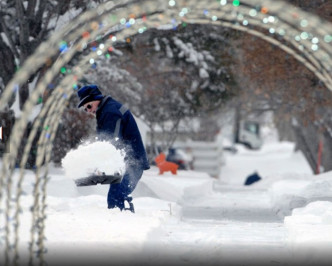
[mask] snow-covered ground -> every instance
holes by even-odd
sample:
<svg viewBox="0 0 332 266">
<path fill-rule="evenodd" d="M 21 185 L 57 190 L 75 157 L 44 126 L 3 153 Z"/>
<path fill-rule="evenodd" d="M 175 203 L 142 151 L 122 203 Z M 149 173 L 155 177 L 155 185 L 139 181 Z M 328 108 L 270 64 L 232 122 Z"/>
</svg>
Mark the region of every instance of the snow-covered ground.
<svg viewBox="0 0 332 266">
<path fill-rule="evenodd" d="M 127 265 L 132 263 L 136 265 L 218 265 L 323 265 L 332 260 L 331 248 L 332 244 L 332 172 L 317 175 L 313 175 L 302 154 L 294 151 L 294 144 L 269 141 L 258 151 L 250 151 L 240 146 L 235 154 L 225 154 L 226 161 L 219 179 L 210 178 L 207 174 L 193 171 L 178 171 L 177 176 L 170 173 L 159 175 L 156 166 L 145 172 L 134 193 L 135 214 L 117 209 L 107 209 L 106 197 L 108 189 L 108 185 L 100 185 L 89 187 L 76 187 L 72 179 L 67 177 L 63 168 L 51 167 L 47 194 L 46 246 L 48 251 L 44 256 L 49 265 Z M 30 240 L 29 230 L 31 219 L 30 207 L 32 203 L 31 187 L 34 177 L 33 173 L 27 173 L 24 183 L 25 196 L 21 200 L 22 209 L 20 240 L 22 244 L 21 260 L 24 260 L 24 253 Z M 256 171 L 263 179 L 249 186 L 242 185 L 247 176 Z"/>
</svg>

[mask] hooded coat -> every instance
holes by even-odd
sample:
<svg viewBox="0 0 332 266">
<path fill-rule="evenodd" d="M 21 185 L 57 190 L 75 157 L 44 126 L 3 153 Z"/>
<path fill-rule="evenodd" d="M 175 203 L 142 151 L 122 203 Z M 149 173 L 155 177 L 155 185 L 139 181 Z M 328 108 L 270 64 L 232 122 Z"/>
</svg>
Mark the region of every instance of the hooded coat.
<svg viewBox="0 0 332 266">
<path fill-rule="evenodd" d="M 97 132 L 99 136 L 110 138 L 114 140 L 118 138 L 118 141 L 113 142 L 118 148 L 125 148 L 127 154 L 126 161 L 129 165 L 136 165 L 142 167 L 142 170 L 146 170 L 150 168 L 146 153 L 139 129 L 133 116 L 129 109 L 109 96 L 105 96 L 100 103 L 96 113 L 97 125 Z"/>
</svg>

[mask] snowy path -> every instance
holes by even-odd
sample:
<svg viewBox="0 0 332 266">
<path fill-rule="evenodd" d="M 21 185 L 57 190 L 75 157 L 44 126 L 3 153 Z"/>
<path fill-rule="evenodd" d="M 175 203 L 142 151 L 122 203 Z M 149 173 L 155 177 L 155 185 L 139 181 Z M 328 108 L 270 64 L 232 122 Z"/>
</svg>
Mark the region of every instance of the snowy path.
<svg viewBox="0 0 332 266">
<path fill-rule="evenodd" d="M 199 199 L 192 200 L 189 205 L 184 206 L 183 214 L 184 218 L 192 219 L 230 221 L 257 222 L 267 223 L 270 222 L 281 222 L 281 220 L 271 208 L 270 199 L 269 194 L 263 189 L 256 190 L 243 188 L 244 187 L 225 186 L 215 183 L 214 187 L 216 194 L 208 198 Z"/>
<path fill-rule="evenodd" d="M 291 154 L 291 146 L 286 144 L 271 146 L 267 149 L 258 152 L 244 151 L 234 156 L 230 155 L 225 166 L 220 181 L 213 182 L 213 190 L 207 193 L 196 188 L 194 191 L 186 190 L 180 202 L 182 208 L 180 220 L 164 223 L 150 234 L 145 246 L 146 254 L 153 254 L 152 258 L 166 259 L 180 265 L 202 264 L 243 265 L 292 265 L 296 263 L 302 264 L 306 260 L 301 260 L 303 256 L 290 246 L 289 237 L 289 232 L 284 223 L 283 218 L 278 215 L 274 209 L 271 200 L 271 195 L 266 186 L 243 186 L 246 176 L 256 171 L 265 178 L 271 176 L 275 177 L 290 172 L 295 173 L 300 172 L 311 173 L 300 154 Z"/>
<path fill-rule="evenodd" d="M 163 259 L 174 259 L 178 265 L 183 264 L 197 264 L 201 263 L 214 264 L 220 263 L 230 265 L 237 265 L 243 263 L 247 265 L 256 264 L 273 265 L 286 262 L 284 260 L 291 257 L 287 245 L 287 232 L 281 220 L 272 210 L 269 197 L 265 190 L 246 189 L 242 187 L 226 186 L 215 183 L 214 192 L 209 197 L 186 199 L 183 207 L 181 220 L 173 223 L 166 223 L 149 236 L 153 239 L 160 239 L 161 243 L 153 247 L 153 253 L 149 244 L 146 249 L 155 259 L 157 253 Z M 259 255 L 256 250 L 260 250 Z"/>
</svg>

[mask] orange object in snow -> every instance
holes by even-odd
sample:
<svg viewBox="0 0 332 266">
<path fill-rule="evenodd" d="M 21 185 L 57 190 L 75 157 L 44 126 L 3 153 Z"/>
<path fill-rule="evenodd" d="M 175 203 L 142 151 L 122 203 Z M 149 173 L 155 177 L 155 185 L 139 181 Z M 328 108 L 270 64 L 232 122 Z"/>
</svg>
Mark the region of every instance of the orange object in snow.
<svg viewBox="0 0 332 266">
<path fill-rule="evenodd" d="M 174 175 L 178 174 L 177 173 L 177 170 L 179 166 L 175 163 L 166 161 L 166 157 L 164 153 L 160 153 L 155 159 L 155 161 L 159 169 L 159 173 L 160 175 L 164 173 L 165 172 L 169 171 Z"/>
</svg>

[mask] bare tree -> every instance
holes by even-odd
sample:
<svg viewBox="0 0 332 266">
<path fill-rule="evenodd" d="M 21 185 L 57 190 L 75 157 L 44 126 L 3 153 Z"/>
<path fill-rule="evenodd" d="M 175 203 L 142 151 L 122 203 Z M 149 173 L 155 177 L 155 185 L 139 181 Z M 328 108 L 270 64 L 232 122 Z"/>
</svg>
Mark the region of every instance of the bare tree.
<svg viewBox="0 0 332 266">
<path fill-rule="evenodd" d="M 276 124 L 279 129 L 279 136 L 284 140 L 291 140 L 297 142 L 297 148 L 302 150 L 314 172 L 317 172 L 318 156 L 318 148 L 321 142 L 325 143 L 322 163 L 326 171 L 332 168 L 329 150 L 330 150 L 331 136 L 329 133 L 330 118 L 326 115 L 332 108 L 331 92 L 324 86 L 314 74 L 292 57 L 277 47 L 269 44 L 255 37 L 242 33 L 235 43 L 237 59 L 234 71 L 237 83 L 241 89 L 237 101 L 241 106 L 240 110 L 247 114 L 253 112 L 259 113 L 269 110 L 273 110 Z M 328 1 L 294 1 L 290 0 L 288 1 L 299 6 L 307 11 L 315 13 L 322 16 L 327 20 L 332 21 L 332 4 Z"/>
<path fill-rule="evenodd" d="M 156 129 L 157 127 L 162 149 L 168 149 L 174 142 L 178 135 L 181 123 L 187 118 L 200 116 L 221 107 L 226 100 L 231 96 L 233 83 L 229 69 L 230 59 L 230 52 L 227 46 L 227 30 L 209 25 L 188 25 L 184 27 L 180 26 L 177 30 L 160 30 L 152 29 L 140 34 L 128 38 L 126 42 L 115 45 L 110 60 L 100 60 L 94 70 L 92 69 L 86 77 L 91 82 L 96 82 L 106 91 L 116 98 L 129 105 L 135 115 L 142 118 L 150 129 L 151 141 L 153 146 L 156 142 L 157 134 Z M 219 45 L 224 45 L 224 49 L 220 52 Z"/>
<path fill-rule="evenodd" d="M 64 23 L 85 10 L 94 3 L 102 2 L 103 1 L 72 0 L 64 1 L 60 0 L 54 1 L 49 0 L 37 1 L 33 0 L 29 1 L 17 0 L 2 0 L 0 3 L 0 88 L 0 95 L 5 86 L 24 62 L 44 40 L 48 38 L 51 33 L 56 29 L 60 21 Z M 29 83 L 33 81 L 34 77 L 30 77 L 29 81 L 21 87 L 19 91 L 21 109 L 29 95 Z M 35 72 L 35 77 L 39 74 Z"/>
</svg>

